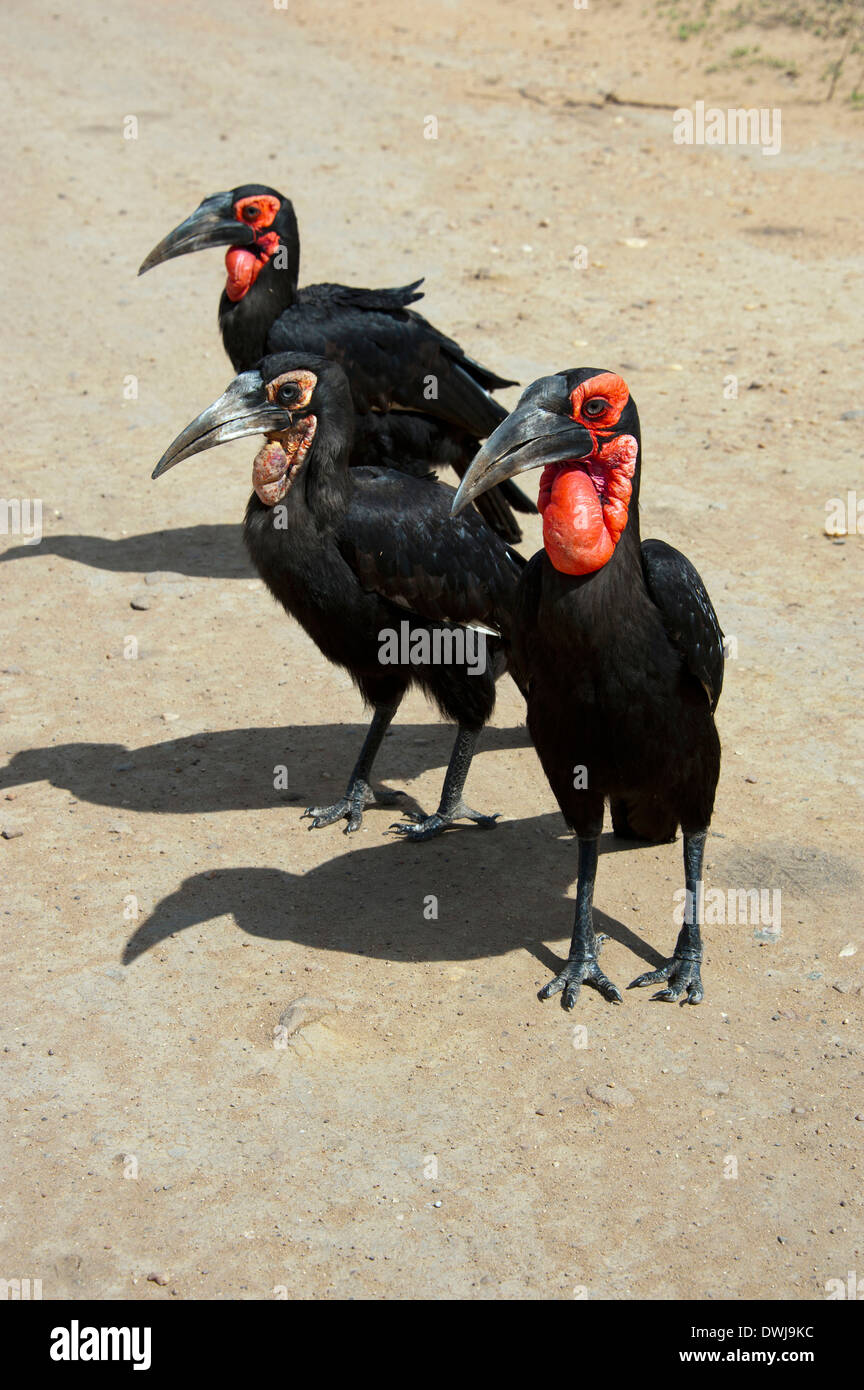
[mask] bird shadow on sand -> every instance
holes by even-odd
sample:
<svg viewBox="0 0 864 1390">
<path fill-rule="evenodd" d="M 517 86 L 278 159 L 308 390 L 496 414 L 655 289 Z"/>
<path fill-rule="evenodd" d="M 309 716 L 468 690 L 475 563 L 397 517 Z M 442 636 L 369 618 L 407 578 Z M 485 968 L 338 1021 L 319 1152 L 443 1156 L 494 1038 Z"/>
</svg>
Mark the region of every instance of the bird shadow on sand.
<svg viewBox="0 0 864 1390">
<path fill-rule="evenodd" d="M 262 727 L 195 733 L 135 749 L 116 743 L 69 743 L 18 751 L 0 772 L 0 791 L 41 780 L 67 790 L 82 801 L 149 814 L 193 814 L 333 802 L 341 794 L 358 754 L 368 726 L 358 723 Z M 384 742 L 376 764 L 374 782 L 399 791 L 399 782 L 446 766 L 453 745 L 453 728 L 447 724 L 396 723 Z M 530 743 L 526 728 L 485 728 L 479 745 L 478 760 L 490 752 L 525 747 Z M 408 796 L 396 809 L 411 809 L 415 805 Z"/>
<path fill-rule="evenodd" d="M 256 573 L 246 554 L 242 539 L 242 526 L 238 524 L 203 524 L 111 539 L 99 536 L 67 534 L 47 536 L 37 545 L 20 544 L 0 553 L 0 563 L 50 555 L 72 560 L 93 568 L 120 573 L 142 573 L 164 571 L 199 578 L 255 578 Z"/>
<path fill-rule="evenodd" d="M 127 942 L 122 958 L 127 965 L 171 936 L 229 914 L 250 937 L 396 961 L 466 960 L 504 953 L 522 947 L 555 972 L 560 962 L 542 943 L 540 937 L 569 938 L 573 906 L 564 899 L 577 865 L 574 847 L 560 838 L 561 818 L 553 813 L 524 820 L 499 823 L 493 830 L 464 825 L 420 846 L 395 841 L 362 848 L 355 840 L 347 847 L 335 827 L 315 833 L 334 836 L 336 856 L 314 869 L 296 873 L 290 869 L 290 839 L 283 841 L 285 868 L 242 866 L 194 874 L 157 904 Z M 661 954 L 618 921 L 597 910 L 597 927 L 652 965 L 663 963 Z M 423 913 L 431 894 L 437 901 L 437 919 L 429 921 Z"/>
</svg>

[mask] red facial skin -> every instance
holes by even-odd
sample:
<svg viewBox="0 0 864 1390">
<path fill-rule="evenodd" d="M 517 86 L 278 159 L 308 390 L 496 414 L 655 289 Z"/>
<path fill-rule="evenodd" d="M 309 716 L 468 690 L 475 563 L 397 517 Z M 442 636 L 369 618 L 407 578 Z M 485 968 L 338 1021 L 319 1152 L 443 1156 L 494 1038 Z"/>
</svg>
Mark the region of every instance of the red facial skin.
<svg viewBox="0 0 864 1390">
<path fill-rule="evenodd" d="M 226 294 L 233 303 L 243 298 L 255 282 L 266 262 L 274 255 L 280 239 L 278 233 L 265 231 L 272 224 L 280 208 L 280 200 L 270 195 L 241 198 L 233 207 L 236 219 L 257 232 L 256 247 L 258 254 L 247 247 L 230 247 L 226 255 L 226 265 L 227 273 Z M 259 211 L 253 220 L 244 217 L 244 209 L 254 207 Z"/>
<path fill-rule="evenodd" d="M 637 440 L 629 434 L 614 434 L 614 429 L 629 398 L 629 390 L 621 378 L 612 373 L 602 373 L 579 385 L 571 394 L 571 416 L 589 430 L 595 447 L 583 459 L 547 465 L 541 476 L 538 508 L 543 518 L 544 546 L 554 567 L 564 574 L 579 575 L 593 573 L 608 562 L 626 525 L 638 450 Z M 586 402 L 602 398 L 607 404 L 603 412 L 592 416 L 583 412 Z"/>
</svg>

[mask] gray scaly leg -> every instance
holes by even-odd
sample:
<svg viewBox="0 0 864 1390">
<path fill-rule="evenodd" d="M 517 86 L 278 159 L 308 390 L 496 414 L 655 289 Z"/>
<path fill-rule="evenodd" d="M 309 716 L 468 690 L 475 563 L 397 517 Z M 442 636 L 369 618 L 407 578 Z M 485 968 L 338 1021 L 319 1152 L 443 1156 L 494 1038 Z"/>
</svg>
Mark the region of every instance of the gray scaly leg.
<svg viewBox="0 0 864 1390">
<path fill-rule="evenodd" d="M 310 830 L 327 826 L 344 817 L 349 821 L 343 833 L 352 833 L 359 829 L 365 807 L 373 798 L 382 804 L 392 804 L 401 793 L 373 792 L 369 783 L 372 767 L 385 733 L 398 709 L 398 702 L 391 706 L 377 706 L 344 797 L 332 805 L 324 807 L 308 807 L 301 818 L 312 818 Z"/>
<path fill-rule="evenodd" d="M 433 838 L 458 819 L 467 818 L 484 827 L 492 826 L 498 818 L 497 814 L 487 816 L 473 810 L 464 803 L 462 793 L 480 732 L 460 726 L 449 763 L 443 786 L 440 804 L 437 811 L 429 816 L 421 812 L 409 813 L 408 822 L 396 822 L 390 827 L 394 832 L 414 841 L 421 841 Z"/>
<path fill-rule="evenodd" d="M 563 970 L 540 991 L 539 999 L 544 1000 L 563 991 L 562 1006 L 569 1011 L 576 1005 L 582 983 L 586 983 L 597 989 L 608 1002 L 621 1003 L 621 995 L 618 989 L 601 970 L 597 959 L 599 943 L 606 938 L 596 936 L 593 921 L 593 896 L 598 857 L 598 836 L 579 838 L 579 856 L 575 921 L 568 960 Z"/>
<path fill-rule="evenodd" d="M 707 831 L 684 835 L 685 880 L 686 884 L 685 917 L 672 958 L 657 970 L 643 974 L 632 982 L 630 988 L 641 987 L 666 981 L 666 987 L 656 993 L 652 999 L 696 1005 L 702 1001 L 704 994 L 700 971 L 702 956 L 702 945 L 700 923 L 702 900 L 704 850 Z"/>
</svg>

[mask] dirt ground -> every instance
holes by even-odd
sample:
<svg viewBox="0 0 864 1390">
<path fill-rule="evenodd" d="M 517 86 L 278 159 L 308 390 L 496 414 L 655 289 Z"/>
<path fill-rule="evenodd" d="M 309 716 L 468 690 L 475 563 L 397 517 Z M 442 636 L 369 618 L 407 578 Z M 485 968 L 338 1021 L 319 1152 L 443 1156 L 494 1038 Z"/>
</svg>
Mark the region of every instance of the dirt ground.
<svg viewBox="0 0 864 1390">
<path fill-rule="evenodd" d="M 44 1298 L 821 1299 L 831 1278 L 864 1277 L 860 750 L 861 536 L 825 536 L 826 501 L 863 486 L 861 113 L 842 94 L 816 105 L 825 57 L 814 36 L 790 32 L 791 76 L 781 31 L 678 37 L 653 4 L 489 1 L 276 7 L 246 0 L 48 6 L 7 0 L 5 285 L 3 498 L 42 499 L 44 539 L 2 534 L 0 853 L 4 960 L 2 1277 L 41 1279 Z M 493 832 L 467 826 L 419 847 L 387 836 L 393 810 L 371 808 L 358 835 L 307 831 L 300 810 L 340 793 L 363 734 L 358 696 L 271 601 L 245 561 L 239 530 L 256 442 L 241 441 L 149 481 L 162 449 L 231 379 L 214 323 L 223 270 L 218 252 L 185 258 L 135 280 L 144 254 L 208 193 L 261 180 L 294 198 L 303 238 L 302 279 L 393 286 L 426 275 L 424 313 L 490 366 L 521 381 L 577 364 L 622 371 L 639 405 L 643 428 L 642 531 L 684 548 L 704 576 L 733 649 L 718 718 L 725 756 L 706 871 L 708 887 L 781 890 L 782 932 L 745 920 L 708 927 L 704 1005 L 678 1009 L 632 991 L 617 1009 L 586 988 L 573 1016 L 535 996 L 569 942 L 576 855 L 529 743 L 519 694 L 506 680 L 467 785 L 471 804 L 503 815 Z M 620 851 L 605 835 L 596 896 L 606 972 L 622 986 L 672 948 L 681 845 Z M 452 732 L 413 694 L 383 748 L 377 775 L 429 810 L 435 806 Z M 674 144 L 671 108 L 695 103 L 782 108 L 782 151 Z M 780 59 L 760 66 L 721 57 L 752 41 Z M 532 518 L 522 549 L 533 554 L 541 532 Z"/>
</svg>

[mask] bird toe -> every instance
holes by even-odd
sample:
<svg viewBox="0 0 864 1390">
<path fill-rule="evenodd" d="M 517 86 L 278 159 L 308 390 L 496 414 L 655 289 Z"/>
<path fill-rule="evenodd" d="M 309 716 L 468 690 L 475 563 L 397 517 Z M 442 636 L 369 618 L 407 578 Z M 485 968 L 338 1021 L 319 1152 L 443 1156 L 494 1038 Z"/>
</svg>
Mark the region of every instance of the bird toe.
<svg viewBox="0 0 864 1390">
<path fill-rule="evenodd" d="M 699 961 L 673 956 L 658 970 L 644 974 L 633 981 L 628 988 L 634 988 L 657 983 L 664 983 L 664 987 L 651 996 L 652 1001 L 697 1005 L 704 999 L 704 990 L 701 979 Z"/>
<path fill-rule="evenodd" d="M 600 969 L 594 956 L 580 960 L 569 961 L 563 970 L 539 992 L 538 998 L 542 1001 L 563 992 L 562 1007 L 568 1011 L 573 1009 L 579 997 L 582 984 L 589 985 L 598 991 L 608 1003 L 622 1003 L 622 997 L 618 988 Z"/>
<path fill-rule="evenodd" d="M 331 825 L 344 817 L 349 818 L 345 833 L 356 831 L 362 823 L 362 804 L 358 805 L 357 801 L 346 797 L 330 806 L 320 807 L 308 807 L 300 819 L 310 818 L 311 823 L 308 829 L 313 830 Z"/>
<path fill-rule="evenodd" d="M 407 821 L 393 823 L 390 828 L 391 831 L 413 842 L 422 842 L 438 836 L 445 829 L 450 822 L 436 813 L 429 816 L 424 816 L 420 813 L 407 813 L 410 817 Z"/>
<path fill-rule="evenodd" d="M 544 1001 L 565 989 L 567 983 L 566 979 L 563 975 L 559 975 L 545 985 L 539 992 L 538 998 L 542 1001 Z"/>
<path fill-rule="evenodd" d="M 630 982 L 627 989 L 641 988 L 664 981 L 668 978 L 669 966 L 667 965 L 656 970 L 644 973 Z"/>
</svg>

